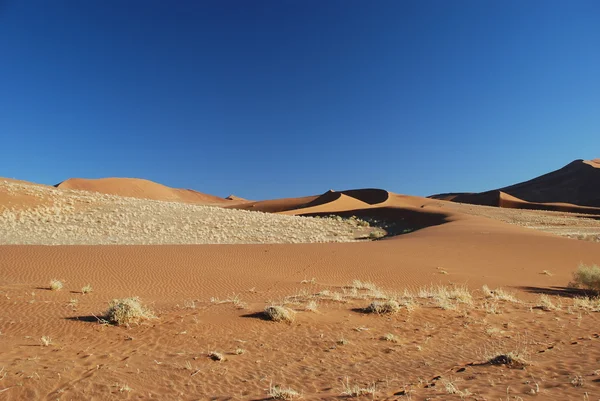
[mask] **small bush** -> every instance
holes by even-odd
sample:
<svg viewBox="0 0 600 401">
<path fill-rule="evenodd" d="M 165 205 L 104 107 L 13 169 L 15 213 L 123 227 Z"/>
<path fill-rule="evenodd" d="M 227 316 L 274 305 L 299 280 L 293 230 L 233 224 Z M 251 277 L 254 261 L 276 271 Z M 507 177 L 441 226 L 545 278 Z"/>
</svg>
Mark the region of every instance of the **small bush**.
<svg viewBox="0 0 600 401">
<path fill-rule="evenodd" d="M 209 358 L 210 358 L 214 361 L 218 361 L 220 362 L 225 360 L 226 359 L 224 355 L 221 353 L 214 351 L 208 353 Z"/>
<path fill-rule="evenodd" d="M 295 399 L 300 397 L 300 393 L 291 388 L 287 388 L 279 386 L 270 385 L 268 392 L 268 394 L 272 399 L 285 400 L 290 400 Z"/>
<path fill-rule="evenodd" d="M 52 345 L 52 339 L 50 337 L 46 336 L 42 336 L 40 340 L 42 346 L 48 347 L 48 346 Z"/>
<path fill-rule="evenodd" d="M 315 312 L 318 310 L 318 302 L 314 300 L 311 300 L 306 304 L 305 309 L 306 311 Z"/>
<path fill-rule="evenodd" d="M 398 312 L 400 310 L 400 306 L 398 302 L 394 300 L 390 299 L 385 301 L 375 301 L 370 304 L 365 310 L 370 313 L 385 314 L 390 314 Z"/>
<path fill-rule="evenodd" d="M 385 231 L 381 230 L 376 230 L 369 233 L 369 238 L 374 240 L 376 239 L 380 239 L 386 236 L 387 234 Z"/>
<path fill-rule="evenodd" d="M 92 292 L 92 288 L 90 284 L 88 284 L 84 286 L 81 291 L 83 295 L 84 294 L 87 294 Z"/>
<path fill-rule="evenodd" d="M 63 282 L 57 279 L 52 279 L 50 282 L 50 289 L 53 291 L 58 291 L 62 289 L 64 285 L 63 286 Z"/>
<path fill-rule="evenodd" d="M 589 289 L 596 291 L 600 291 L 600 267 L 596 265 L 588 266 L 581 264 L 573 275 L 574 284 L 578 286 L 582 286 Z"/>
<path fill-rule="evenodd" d="M 107 321 L 116 325 L 127 325 L 133 323 L 139 323 L 140 321 L 150 319 L 155 317 L 151 310 L 148 309 L 141 304 L 138 297 L 129 297 L 131 298 L 115 299 L 109 302 L 109 308 L 106 313 L 106 319 Z"/>
<path fill-rule="evenodd" d="M 373 383 L 365 387 L 361 387 L 360 385 L 355 384 L 351 384 L 349 379 L 350 378 L 346 377 L 345 381 L 342 381 L 342 391 L 341 395 L 349 397 L 356 397 L 367 396 L 369 395 L 374 396 L 376 391 L 375 384 Z"/>
<path fill-rule="evenodd" d="M 529 364 L 527 360 L 522 356 L 517 353 L 511 352 L 509 353 L 496 355 L 490 358 L 487 363 L 494 365 L 505 365 L 512 368 L 517 368 L 521 369 Z"/>
<path fill-rule="evenodd" d="M 265 316 L 270 320 L 278 322 L 282 321 L 290 323 L 294 321 L 295 317 L 295 312 L 292 310 L 282 306 L 272 305 L 265 308 L 264 311 Z"/>
</svg>

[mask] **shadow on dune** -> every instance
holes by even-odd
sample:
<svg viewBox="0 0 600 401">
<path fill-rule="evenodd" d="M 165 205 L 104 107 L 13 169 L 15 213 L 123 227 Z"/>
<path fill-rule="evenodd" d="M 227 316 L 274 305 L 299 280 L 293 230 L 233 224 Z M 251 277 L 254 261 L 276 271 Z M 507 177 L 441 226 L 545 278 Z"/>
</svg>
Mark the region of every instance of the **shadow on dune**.
<svg viewBox="0 0 600 401">
<path fill-rule="evenodd" d="M 596 291 L 590 290 L 567 287 L 540 287 L 525 286 L 521 287 L 515 287 L 526 292 L 537 294 L 541 294 L 558 296 L 570 298 L 595 296 L 599 294 Z"/>
<path fill-rule="evenodd" d="M 271 321 L 271 319 L 270 319 L 261 311 L 262 312 L 257 312 L 241 315 L 241 317 L 246 318 L 252 318 L 267 321 Z"/>
<path fill-rule="evenodd" d="M 74 321 L 79 321 L 91 323 L 98 323 L 99 321 L 98 317 L 91 315 L 84 315 L 86 316 L 82 316 L 68 317 L 64 319 Z"/>
<path fill-rule="evenodd" d="M 416 231 L 428 227 L 440 225 L 449 222 L 448 214 L 395 207 L 381 207 L 379 208 L 360 209 L 333 213 L 323 212 L 325 213 L 315 213 L 301 214 L 304 216 L 321 216 L 319 217 L 334 215 L 340 216 L 346 218 L 353 216 L 363 219 L 374 220 L 378 222 L 370 224 L 373 226 L 380 226 L 385 229 L 390 231 L 390 236 L 394 236 Z"/>
</svg>

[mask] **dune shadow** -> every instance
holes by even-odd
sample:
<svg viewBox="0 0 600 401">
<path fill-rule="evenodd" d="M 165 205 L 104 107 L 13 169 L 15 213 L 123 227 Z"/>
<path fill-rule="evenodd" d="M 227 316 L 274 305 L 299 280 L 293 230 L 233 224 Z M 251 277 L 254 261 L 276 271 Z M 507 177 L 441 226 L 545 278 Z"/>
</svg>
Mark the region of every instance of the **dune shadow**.
<svg viewBox="0 0 600 401">
<path fill-rule="evenodd" d="M 358 308 L 352 308 L 351 311 L 357 313 L 363 314 L 366 315 L 373 314 L 366 307 L 364 308 L 360 308 L 356 307 Z"/>
<path fill-rule="evenodd" d="M 266 321 L 271 321 L 264 312 L 256 312 L 252 313 L 241 315 L 241 317 L 246 318 L 252 318 L 261 320 Z"/>
<path fill-rule="evenodd" d="M 569 298 L 584 297 L 597 296 L 598 292 L 591 290 L 567 287 L 542 287 L 524 286 L 519 287 L 515 287 L 526 292 L 537 294 L 541 294 L 559 296 Z"/>
<path fill-rule="evenodd" d="M 332 215 L 339 216 L 343 218 L 349 218 L 353 216 L 370 222 L 371 227 L 378 227 L 384 229 L 388 234 L 380 239 L 386 239 L 392 237 L 411 233 L 421 229 L 433 226 L 441 225 L 448 222 L 448 215 L 443 213 L 429 211 L 415 210 L 397 207 L 384 207 L 351 210 L 339 212 L 322 212 L 301 214 L 302 216 L 321 217 L 327 217 Z"/>
<path fill-rule="evenodd" d="M 74 321 L 79 321 L 91 323 L 96 323 L 100 322 L 100 318 L 96 316 L 90 315 L 84 315 L 86 316 L 81 316 L 67 317 L 64 319 Z"/>
</svg>

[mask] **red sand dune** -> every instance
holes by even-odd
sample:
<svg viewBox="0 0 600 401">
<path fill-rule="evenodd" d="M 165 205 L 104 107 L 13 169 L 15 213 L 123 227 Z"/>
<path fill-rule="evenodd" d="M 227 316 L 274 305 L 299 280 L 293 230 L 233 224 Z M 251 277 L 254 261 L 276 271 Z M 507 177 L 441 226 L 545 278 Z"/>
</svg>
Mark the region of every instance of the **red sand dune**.
<svg viewBox="0 0 600 401">
<path fill-rule="evenodd" d="M 495 190 L 479 193 L 451 193 L 432 195 L 431 198 L 462 203 L 525 209 L 534 209 L 593 214 L 600 214 L 600 158 L 588 161 L 577 160 L 560 169 L 541 176 L 528 181 Z"/>
<path fill-rule="evenodd" d="M 362 189 L 338 191 L 330 190 L 320 195 L 294 198 L 289 198 L 243 203 L 230 206 L 233 208 L 276 213 L 288 212 L 285 214 L 298 214 L 336 212 L 366 208 L 376 204 L 382 204 L 388 200 L 390 195 L 388 191 L 380 189 L 368 188 L 370 189 Z"/>
<path fill-rule="evenodd" d="M 145 179 L 129 178 L 110 178 L 92 179 L 72 178 L 64 181 L 56 185 L 56 188 L 82 190 L 96 192 L 106 194 L 137 198 L 166 201 L 172 201 L 201 204 L 211 204 L 228 202 L 226 199 L 188 189 L 181 189 L 171 188 Z"/>
<path fill-rule="evenodd" d="M 461 400 L 463 394 L 449 394 L 447 380 L 474 394 L 473 399 L 584 399 L 584 392 L 597 399 L 600 389 L 595 372 L 599 366 L 598 313 L 570 312 L 566 306 L 572 304 L 565 287 L 578 263 L 594 264 L 600 262 L 600 247 L 594 243 L 568 239 L 460 212 L 474 207 L 390 193 L 381 189 L 328 192 L 319 196 L 244 203 L 243 207 L 254 210 L 308 213 L 360 214 L 403 222 L 419 230 L 381 241 L 350 243 L 306 244 L 163 246 L 3 246 L 0 253 L 0 398 L 9 400 L 38 399 L 265 399 L 269 384 L 289 386 L 303 393 L 303 399 L 341 399 L 341 382 L 346 379 L 363 387 L 376 382 L 376 395 L 356 399 L 401 400 L 407 389 L 412 399 Z M 310 294 L 326 290 L 342 292 L 353 279 L 370 281 L 386 290 L 400 292 L 434 284 L 468 286 L 478 298 L 476 305 L 448 311 L 434 306 L 421 306 L 386 317 L 362 313 L 369 300 L 351 299 L 348 303 L 320 300 L 317 312 L 302 312 L 303 305 L 292 306 L 300 311 L 294 324 L 264 322 L 258 313 L 267 305 L 304 291 Z M 96 317 L 105 312 L 108 299 L 137 295 L 158 314 L 158 319 L 129 327 L 99 325 Z M 478 364 L 485 361 L 482 352 L 491 348 L 512 351 L 525 344 L 531 364 L 525 370 Z M 498 314 L 485 309 L 481 285 L 512 290 L 523 303 L 497 302 Z M 565 304 L 562 310 L 551 312 L 537 308 L 540 293 L 553 294 L 552 302 Z M 61 292 L 46 289 L 51 278 L 63 279 L 65 287 Z M 247 309 L 213 299 L 228 299 L 233 293 L 240 297 Z M 206 355 L 211 351 L 223 352 L 227 359 L 217 363 Z M 520 202 L 518 198 L 498 193 L 499 202 Z M 381 340 L 388 332 L 397 336 L 398 343 Z M 50 336 L 53 345 L 41 347 L 41 336 Z M 79 292 L 88 283 L 94 291 L 85 295 Z M 586 385 L 576 387 L 578 376 Z M 316 283 L 300 283 L 313 277 Z"/>
</svg>

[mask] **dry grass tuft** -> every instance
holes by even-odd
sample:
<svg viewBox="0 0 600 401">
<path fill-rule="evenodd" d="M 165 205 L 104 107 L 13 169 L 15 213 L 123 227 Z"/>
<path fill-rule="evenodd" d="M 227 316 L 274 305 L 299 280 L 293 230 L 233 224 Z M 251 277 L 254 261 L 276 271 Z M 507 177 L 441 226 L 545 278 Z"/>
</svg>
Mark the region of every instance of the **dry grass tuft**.
<svg viewBox="0 0 600 401">
<path fill-rule="evenodd" d="M 515 295 L 501 288 L 497 288 L 492 290 L 486 285 L 482 285 L 482 291 L 485 297 L 489 299 L 493 299 L 501 301 L 505 301 L 510 302 L 517 303 L 521 302 L 515 297 Z"/>
<path fill-rule="evenodd" d="M 117 325 L 124 325 L 135 324 L 145 320 L 155 318 L 153 312 L 142 305 L 138 297 L 129 297 L 131 298 L 115 299 L 109 302 L 109 307 L 105 315 L 108 322 Z"/>
<path fill-rule="evenodd" d="M 362 387 L 356 384 L 351 384 L 348 377 L 346 377 L 345 381 L 342 381 L 342 391 L 341 395 L 349 397 L 357 397 L 369 395 L 374 396 L 376 391 L 375 384 L 370 384 L 366 387 Z"/>
<path fill-rule="evenodd" d="M 390 342 L 396 343 L 398 342 L 398 338 L 393 334 L 392 333 L 388 333 L 383 336 L 382 335 L 382 340 L 384 340 Z"/>
<path fill-rule="evenodd" d="M 278 385 L 274 386 L 271 383 L 268 390 L 268 394 L 272 399 L 285 400 L 292 400 L 301 397 L 300 393 L 291 388 L 286 388 Z"/>
<path fill-rule="evenodd" d="M 306 311 L 315 312 L 318 310 L 318 302 L 315 300 L 311 300 L 306 304 L 305 309 Z"/>
<path fill-rule="evenodd" d="M 600 291 L 600 267 L 596 265 L 587 266 L 587 265 L 580 264 L 577 270 L 573 275 L 573 284 L 596 291 Z"/>
<path fill-rule="evenodd" d="M 593 298 L 587 297 L 579 297 L 574 299 L 574 307 L 585 310 L 591 312 L 600 312 L 600 298 L 598 297 Z"/>
<path fill-rule="evenodd" d="M 546 311 L 551 311 L 560 310 L 561 306 L 560 305 L 556 305 L 554 304 L 549 296 L 545 294 L 543 294 L 540 296 L 538 308 L 543 310 Z"/>
<path fill-rule="evenodd" d="M 61 290 L 64 286 L 63 282 L 57 279 L 52 279 L 50 282 L 50 289 L 53 291 L 57 291 Z"/>
<path fill-rule="evenodd" d="M 296 312 L 291 309 L 287 308 L 283 306 L 275 305 L 265 307 L 263 314 L 270 320 L 278 322 L 285 322 L 289 323 L 293 322 L 295 318 Z"/>
<path fill-rule="evenodd" d="M 81 288 L 82 295 L 83 294 L 87 294 L 92 292 L 92 288 L 90 284 L 88 284 Z"/>
<path fill-rule="evenodd" d="M 389 299 L 384 301 L 373 301 L 366 309 L 367 313 L 390 314 L 397 313 L 401 308 L 398 302 L 392 299 Z"/>
<path fill-rule="evenodd" d="M 50 337 L 46 336 L 42 336 L 40 340 L 42 346 L 47 347 L 51 345 L 52 345 L 52 340 Z"/>
</svg>

